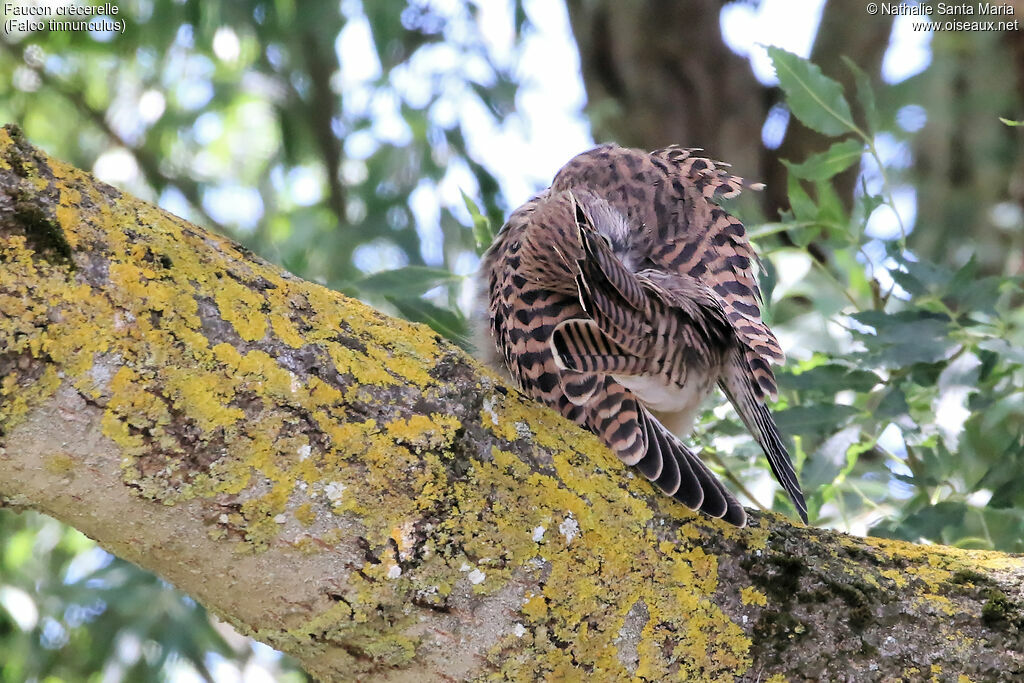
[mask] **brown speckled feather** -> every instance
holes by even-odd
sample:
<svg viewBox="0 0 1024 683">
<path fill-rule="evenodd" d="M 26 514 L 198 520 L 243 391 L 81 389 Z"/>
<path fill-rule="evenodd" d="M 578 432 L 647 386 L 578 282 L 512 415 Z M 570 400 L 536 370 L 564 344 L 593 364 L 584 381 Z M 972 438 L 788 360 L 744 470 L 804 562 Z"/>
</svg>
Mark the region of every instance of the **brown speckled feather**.
<svg viewBox="0 0 1024 683">
<path fill-rule="evenodd" d="M 759 294 L 752 270 L 754 257 L 741 223 L 711 201 L 739 193 L 743 181 L 687 150 L 672 147 L 649 154 L 607 145 L 575 157 L 557 174 L 552 187 L 513 213 L 480 266 L 487 297 L 490 334 L 505 366 L 524 391 L 599 435 L 620 458 L 684 504 L 737 525 L 745 524 L 745 512 L 732 495 L 685 445 L 662 424 L 659 416 L 691 419 L 716 383 L 722 386 L 768 456 L 773 470 L 806 520 L 806 509 L 790 461 L 763 399 L 776 391 L 769 362 L 782 359 L 776 339 L 760 319 Z"/>
<path fill-rule="evenodd" d="M 552 185 L 552 192 L 580 187 L 601 187 L 601 195 L 642 228 L 634 249 L 648 258 L 654 267 L 700 279 L 720 296 L 727 316 L 736 330 L 737 337 L 747 346 L 744 356 L 755 379 L 755 391 L 761 398 L 777 396 L 777 387 L 770 363 L 784 361 L 784 356 L 775 337 L 760 318 L 760 293 L 752 268 L 756 258 L 741 222 L 710 200 L 737 196 L 743 186 L 743 180 L 719 168 L 724 164 L 694 155 L 695 151 L 674 146 L 647 154 L 613 145 L 604 145 L 577 156 L 558 172 Z"/>
</svg>

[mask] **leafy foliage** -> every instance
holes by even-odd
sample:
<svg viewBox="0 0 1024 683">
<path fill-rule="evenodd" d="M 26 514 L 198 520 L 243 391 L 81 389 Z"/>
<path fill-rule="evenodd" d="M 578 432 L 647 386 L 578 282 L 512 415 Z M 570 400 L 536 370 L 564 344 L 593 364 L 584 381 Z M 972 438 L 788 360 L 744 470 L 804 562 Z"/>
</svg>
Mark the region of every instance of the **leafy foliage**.
<svg viewBox="0 0 1024 683">
<path fill-rule="evenodd" d="M 835 143 L 826 151 L 812 156 L 802 163 L 784 162 L 792 175 L 801 180 L 821 181 L 829 179 L 860 162 L 864 147 L 863 143 L 855 139 Z"/>
<path fill-rule="evenodd" d="M 845 99 L 841 84 L 823 75 L 819 67 L 778 47 L 768 47 L 768 53 L 772 60 L 782 88 L 786 95 L 786 101 L 794 115 L 811 129 L 828 136 L 840 136 L 855 129 L 849 104 Z"/>
<path fill-rule="evenodd" d="M 782 401 L 777 418 L 803 465 L 803 478 L 816 524 L 866 525 L 871 533 L 911 540 L 924 539 L 967 547 L 1024 551 L 1024 491 L 1018 485 L 1024 474 L 1024 337 L 1021 330 L 1021 277 L 980 275 L 973 257 L 959 264 L 927 262 L 913 251 L 914 237 L 930 227 L 918 224 L 908 236 L 891 191 L 891 173 L 876 148 L 883 116 L 864 76 L 852 63 L 865 129 L 856 124 L 842 86 L 805 60 L 776 48 L 769 48 L 791 111 L 804 124 L 841 141 L 800 163 L 787 162 L 791 211 L 769 230 L 753 226 L 753 235 L 789 233 L 793 246 L 763 242 L 759 245 L 778 271 L 796 265 L 809 269 L 802 279 L 775 290 L 774 315 L 777 327 L 800 337 L 797 347 L 813 353 L 786 366 L 780 373 Z M 852 208 L 847 210 L 826 181 L 857 162 L 862 163 L 862 183 Z M 896 230 L 881 238 L 868 229 L 868 221 L 880 215 L 895 223 Z M 711 434 L 722 427 L 711 417 L 707 427 Z"/>
</svg>

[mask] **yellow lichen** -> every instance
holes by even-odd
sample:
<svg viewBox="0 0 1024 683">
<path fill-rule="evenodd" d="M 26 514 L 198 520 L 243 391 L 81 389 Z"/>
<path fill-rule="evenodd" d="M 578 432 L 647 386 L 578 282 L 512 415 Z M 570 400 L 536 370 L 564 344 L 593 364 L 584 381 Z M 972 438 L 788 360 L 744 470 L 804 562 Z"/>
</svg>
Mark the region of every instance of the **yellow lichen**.
<svg viewBox="0 0 1024 683">
<path fill-rule="evenodd" d="M 266 332 L 267 324 L 266 317 L 262 310 L 264 299 L 249 288 L 226 276 L 221 278 L 214 291 L 215 300 L 221 317 L 226 321 L 231 323 L 242 339 L 246 341 L 255 341 L 263 338 Z"/>
<path fill-rule="evenodd" d="M 230 426 L 245 416 L 241 409 L 229 406 L 235 395 L 230 388 L 231 384 L 212 374 L 194 372 L 184 367 L 181 371 L 169 370 L 166 382 L 166 391 L 174 406 L 196 422 L 205 431 Z"/>
<path fill-rule="evenodd" d="M 765 594 L 753 587 L 745 587 L 741 589 L 741 600 L 744 605 L 756 605 L 764 607 L 768 605 L 767 597 Z"/>
<path fill-rule="evenodd" d="M 283 342 L 294 348 L 299 348 L 305 345 L 306 341 L 295 328 L 290 319 L 282 315 L 278 315 L 271 317 L 271 324 L 274 334 Z"/>
<path fill-rule="evenodd" d="M 339 373 L 352 375 L 358 384 L 379 386 L 399 384 L 397 380 L 388 372 L 387 365 L 376 360 L 369 362 L 367 358 L 347 347 L 340 345 L 332 345 L 327 349 L 330 357 Z"/>
<path fill-rule="evenodd" d="M 305 526 L 310 526 L 315 520 L 315 512 L 313 511 L 312 504 L 308 502 L 306 502 L 297 507 L 294 514 L 297 520 Z"/>
<path fill-rule="evenodd" d="M 922 597 L 924 601 L 933 605 L 936 607 L 946 615 L 949 616 L 956 614 L 957 610 L 951 600 L 944 596 L 930 593 L 926 593 Z"/>
<path fill-rule="evenodd" d="M 436 414 L 428 415 L 412 415 L 407 419 L 400 419 L 387 424 L 386 429 L 389 437 L 395 442 L 404 443 L 422 448 L 439 448 L 449 444 L 460 423 L 456 418 Z"/>
<path fill-rule="evenodd" d="M 65 186 L 60 189 L 60 200 L 56 210 L 56 218 L 68 241 L 72 249 L 77 248 L 77 237 L 73 230 L 79 219 L 79 213 L 77 206 L 81 200 L 81 194 L 76 189 Z"/>
<path fill-rule="evenodd" d="M 45 469 L 52 474 L 58 475 L 73 474 L 76 462 L 68 453 L 60 452 L 52 455 L 45 459 Z"/>
<path fill-rule="evenodd" d="M 717 559 L 697 546 L 659 540 L 647 524 L 654 513 L 645 501 L 630 495 L 621 463 L 590 437 L 558 428 L 561 418 L 544 416 L 553 422 L 542 438 L 549 448 L 556 477 L 533 472 L 515 455 L 500 449 L 492 450 L 493 462 L 475 465 L 475 480 L 467 494 L 473 499 L 478 491 L 491 491 L 494 527 L 471 528 L 474 543 L 466 546 L 471 557 L 484 553 L 486 548 L 501 547 L 516 564 L 538 555 L 551 564 L 542 594 L 527 594 L 520 609 L 522 622 L 549 631 L 558 639 L 587 645 L 575 647 L 577 658 L 585 652 L 587 661 L 598 662 L 611 679 L 628 675 L 614 654 L 617 632 L 631 606 L 641 599 L 651 612 L 648 626 L 662 622 L 673 626 L 673 631 L 659 629 L 641 638 L 637 675 L 653 678 L 668 676 L 663 653 L 656 644 L 676 633 L 673 655 L 686 677 L 707 680 L 730 680 L 749 665 L 749 639 L 737 625 L 731 623 L 707 597 L 717 591 Z M 485 409 L 484 425 L 511 441 L 520 437 L 517 421 L 536 425 L 540 421 L 521 403 L 496 398 Z M 535 656 L 504 665 L 503 672 L 512 678 L 535 677 L 558 678 L 561 662 L 559 650 L 543 641 L 534 643 Z M 462 499 L 462 488 L 455 489 L 464 518 L 473 519 L 475 507 Z M 511 493 L 496 483 L 510 477 L 528 482 Z M 587 459 L 609 469 L 608 476 L 594 476 Z M 670 611 L 660 612 L 657 605 L 673 605 Z M 533 530 L 545 527 L 536 542 Z M 622 538 L 632 539 L 627 549 Z M 595 631 L 593 624 L 605 624 Z"/>
<path fill-rule="evenodd" d="M 893 581 L 897 588 L 904 588 L 907 584 L 908 580 L 904 572 L 894 569 L 887 569 L 880 572 L 881 575 L 890 580 Z"/>
</svg>

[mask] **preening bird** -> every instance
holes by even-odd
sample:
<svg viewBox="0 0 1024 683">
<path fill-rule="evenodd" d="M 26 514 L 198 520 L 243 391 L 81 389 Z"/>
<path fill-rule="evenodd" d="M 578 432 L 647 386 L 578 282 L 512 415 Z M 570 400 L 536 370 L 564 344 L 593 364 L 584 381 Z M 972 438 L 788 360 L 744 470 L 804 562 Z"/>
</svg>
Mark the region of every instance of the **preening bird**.
<svg viewBox="0 0 1024 683">
<path fill-rule="evenodd" d="M 717 383 L 766 454 L 772 470 L 806 523 L 806 506 L 792 463 L 765 400 L 778 394 L 771 363 L 784 360 L 778 341 L 760 317 L 760 292 L 751 266 L 756 258 L 741 222 L 714 202 L 738 195 L 744 182 L 694 150 L 672 146 L 651 153 L 606 144 L 572 158 L 556 175 L 552 186 L 513 212 L 482 260 L 480 281 L 496 363 L 503 364 L 524 392 L 597 434 L 625 464 L 634 466 L 664 492 L 692 508 L 742 527 L 747 515 L 734 496 L 677 436 L 687 434 L 702 402 Z"/>
</svg>

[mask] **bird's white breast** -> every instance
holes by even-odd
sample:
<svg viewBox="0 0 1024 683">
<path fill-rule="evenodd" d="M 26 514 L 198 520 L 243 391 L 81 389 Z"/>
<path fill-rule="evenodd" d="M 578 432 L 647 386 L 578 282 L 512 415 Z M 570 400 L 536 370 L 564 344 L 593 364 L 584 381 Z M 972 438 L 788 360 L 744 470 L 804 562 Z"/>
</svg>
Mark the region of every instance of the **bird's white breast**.
<svg viewBox="0 0 1024 683">
<path fill-rule="evenodd" d="M 678 435 L 684 435 L 689 432 L 702 403 L 713 387 L 715 381 L 709 376 L 691 372 L 684 386 L 669 382 L 659 376 L 613 376 L 617 381 L 636 395 L 650 410 L 654 411 L 664 425 Z"/>
</svg>

